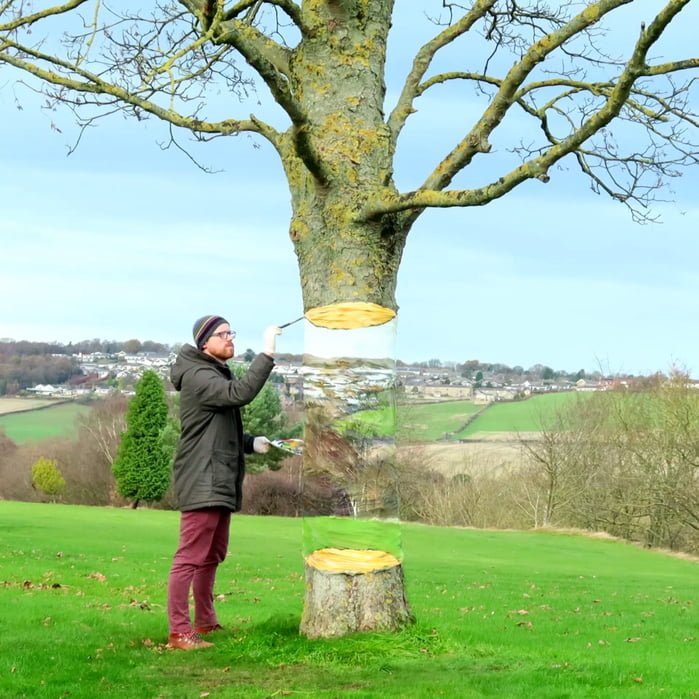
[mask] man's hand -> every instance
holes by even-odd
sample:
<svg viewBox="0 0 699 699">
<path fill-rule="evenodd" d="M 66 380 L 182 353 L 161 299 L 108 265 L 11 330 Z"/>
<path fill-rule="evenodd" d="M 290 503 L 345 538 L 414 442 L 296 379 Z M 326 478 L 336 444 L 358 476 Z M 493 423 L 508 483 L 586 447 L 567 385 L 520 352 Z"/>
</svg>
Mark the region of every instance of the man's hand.
<svg viewBox="0 0 699 699">
<path fill-rule="evenodd" d="M 253 441 L 253 449 L 255 453 L 261 454 L 265 454 L 270 450 L 271 444 L 270 440 L 264 436 L 256 436 Z"/>
<path fill-rule="evenodd" d="M 263 352 L 270 356 L 274 355 L 276 348 L 276 336 L 281 335 L 282 331 L 278 326 L 268 326 L 264 332 L 263 341 Z"/>
</svg>

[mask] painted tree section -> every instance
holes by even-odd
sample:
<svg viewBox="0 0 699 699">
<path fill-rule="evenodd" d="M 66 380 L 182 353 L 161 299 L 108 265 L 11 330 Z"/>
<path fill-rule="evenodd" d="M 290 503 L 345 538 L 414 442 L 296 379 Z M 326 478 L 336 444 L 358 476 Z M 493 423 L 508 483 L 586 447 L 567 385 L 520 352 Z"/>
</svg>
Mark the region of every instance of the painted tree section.
<svg viewBox="0 0 699 699">
<path fill-rule="evenodd" d="M 413 620 L 403 587 L 402 550 L 399 520 L 399 472 L 395 456 L 395 321 L 384 322 L 393 316 L 389 309 L 365 303 L 344 303 L 310 310 L 305 316 L 315 322 L 306 324 L 304 366 L 305 443 L 303 465 L 303 489 L 305 597 L 300 632 L 309 637 L 332 637 L 363 631 L 395 631 Z M 388 409 L 391 418 L 388 430 L 379 434 L 354 414 L 377 408 Z"/>
</svg>

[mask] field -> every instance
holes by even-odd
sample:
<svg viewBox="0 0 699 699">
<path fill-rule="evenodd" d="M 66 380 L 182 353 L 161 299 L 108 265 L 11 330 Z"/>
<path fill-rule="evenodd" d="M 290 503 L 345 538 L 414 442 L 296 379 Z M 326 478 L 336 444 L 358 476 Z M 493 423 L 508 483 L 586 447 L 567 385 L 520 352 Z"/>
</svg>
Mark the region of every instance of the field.
<svg viewBox="0 0 699 699">
<path fill-rule="evenodd" d="M 540 431 L 542 423 L 569 401 L 577 399 L 577 394 L 569 392 L 537 396 L 525 401 L 495 403 L 487 407 L 467 401 L 456 401 L 416 404 L 399 407 L 396 420 L 398 437 L 401 442 L 427 444 L 444 440 L 456 443 L 464 440 L 491 441 L 494 433 L 510 434 L 507 441 L 516 441 L 516 433 Z M 55 436 L 68 435 L 75 433 L 77 415 L 86 415 L 90 408 L 73 403 L 64 403 L 51 407 L 55 401 L 35 399 L 5 399 L 0 399 L 0 425 L 11 439 L 19 444 Z M 379 435 L 387 434 L 392 427 L 393 414 L 387 409 L 364 411 L 353 415 L 351 420 L 360 422 L 364 427 Z M 501 447 L 504 440 L 499 439 Z"/>
<path fill-rule="evenodd" d="M 396 425 L 399 435 L 409 441 L 431 442 L 443 437 L 446 432 L 458 431 L 481 407 L 469 401 L 452 401 L 450 402 L 420 403 L 399 406 L 395 414 Z M 364 428 L 380 436 L 388 435 L 393 428 L 394 412 L 388 408 L 357 412 L 347 422 L 361 424 Z"/>
<path fill-rule="evenodd" d="M 340 639 L 308 641 L 298 635 L 303 592 L 300 520 L 235 516 L 232 526 L 231 551 L 218 576 L 216 595 L 223 631 L 214 636 L 214 648 L 186 654 L 166 649 L 165 583 L 177 536 L 178 516 L 175 512 L 45 505 L 0 501 L 0 604 L 3 611 L 3 632 L 0 636 L 0 697 L 42 699 L 107 697 L 125 699 L 316 697 L 370 699 L 537 697 L 543 699 L 684 697 L 699 696 L 699 677 L 696 672 L 698 609 L 696 562 L 675 558 L 608 539 L 562 533 L 468 530 L 402 524 L 407 595 L 418 622 L 398 634 L 364 634 Z"/>
<path fill-rule="evenodd" d="M 71 435 L 75 433 L 77 428 L 77 417 L 88 414 L 90 407 L 73 403 L 62 403 L 51 407 L 33 406 L 40 409 L 33 409 L 26 412 L 13 412 L 0 415 L 0 426 L 11 440 L 18 444 L 36 441 L 52 437 Z"/>
<path fill-rule="evenodd" d="M 550 423 L 556 412 L 576 400 L 581 399 L 581 395 L 575 392 L 565 392 L 536 395 L 527 400 L 510 402 L 498 402 L 493 404 L 480 414 L 459 436 L 463 438 L 469 438 L 482 433 L 502 432 L 511 433 L 539 432 Z"/>
<path fill-rule="evenodd" d="M 419 450 L 419 457 L 430 467 L 449 475 L 475 468 L 493 470 L 505 465 L 517 465 L 521 459 L 520 438 L 533 438 L 557 410 L 568 402 L 579 399 L 578 393 L 570 392 L 539 395 L 525 401 L 495 403 L 486 407 L 463 401 L 417 404 L 400 407 L 397 416 L 397 435 L 399 447 L 407 452 Z M 85 413 L 90 409 L 74 404 L 65 404 L 30 412 L 0 415 L 0 428 L 4 428 L 9 437 L 19 444 L 55 436 L 75 434 L 77 416 Z M 391 427 L 392 413 L 385 409 L 360 412 L 352 416 L 351 421 L 359 421 L 363 428 L 380 435 L 387 434 Z M 23 400 L 18 405 L 25 407 L 28 402 Z M 5 398 L 8 410 L 12 401 Z"/>
<path fill-rule="evenodd" d="M 52 399 L 26 398 L 0 397 L 0 415 L 2 415 L 41 408 L 55 404 L 56 400 Z"/>
<path fill-rule="evenodd" d="M 441 440 L 454 442 L 495 432 L 510 433 L 540 432 L 562 407 L 581 397 L 575 391 L 537 395 L 527 400 L 497 402 L 487 405 L 475 404 L 470 401 L 450 401 L 399 405 L 396 418 L 398 436 L 401 441 L 409 443 L 429 443 Z M 357 412 L 350 419 L 379 436 L 387 435 L 392 427 L 393 413 L 389 408 Z"/>
</svg>

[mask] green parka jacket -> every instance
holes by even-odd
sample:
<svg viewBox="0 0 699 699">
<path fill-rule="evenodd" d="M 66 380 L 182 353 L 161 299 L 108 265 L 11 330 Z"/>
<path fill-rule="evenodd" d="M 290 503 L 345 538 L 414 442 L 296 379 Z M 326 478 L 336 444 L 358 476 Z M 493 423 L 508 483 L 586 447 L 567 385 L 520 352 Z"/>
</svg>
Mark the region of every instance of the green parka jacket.
<svg viewBox="0 0 699 699">
<path fill-rule="evenodd" d="M 240 510 L 242 499 L 242 485 L 245 473 L 244 453 L 253 453 L 253 436 L 244 434 L 240 408 L 252 401 L 262 388 L 274 365 L 273 360 L 266 354 L 257 354 L 243 378 L 235 379 L 227 365 L 187 344 L 182 348 L 171 370 L 171 381 L 180 394 L 181 435 L 173 467 L 173 484 L 180 511 L 188 511 L 211 507 L 221 507 L 234 511 Z"/>
</svg>

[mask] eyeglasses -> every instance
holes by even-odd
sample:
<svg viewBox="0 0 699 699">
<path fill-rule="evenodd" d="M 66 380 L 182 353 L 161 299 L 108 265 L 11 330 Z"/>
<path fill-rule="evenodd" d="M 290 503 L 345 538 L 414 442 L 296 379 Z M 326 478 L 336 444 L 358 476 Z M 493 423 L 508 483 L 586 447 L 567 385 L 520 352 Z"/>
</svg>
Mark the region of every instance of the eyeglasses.
<svg viewBox="0 0 699 699">
<path fill-rule="evenodd" d="M 223 331 L 211 334 L 211 336 L 220 338 L 225 340 L 230 339 L 235 339 L 236 335 L 236 331 L 232 330 L 227 331 Z"/>
</svg>

